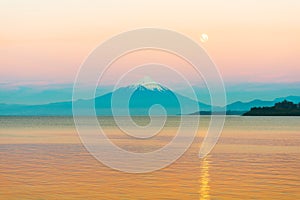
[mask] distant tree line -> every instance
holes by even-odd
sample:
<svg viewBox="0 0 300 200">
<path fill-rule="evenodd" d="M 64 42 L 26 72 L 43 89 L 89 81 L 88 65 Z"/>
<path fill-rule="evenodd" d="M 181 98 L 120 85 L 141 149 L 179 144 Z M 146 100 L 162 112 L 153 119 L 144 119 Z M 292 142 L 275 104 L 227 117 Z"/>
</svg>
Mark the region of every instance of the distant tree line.
<svg viewBox="0 0 300 200">
<path fill-rule="evenodd" d="M 252 107 L 251 110 L 243 114 L 245 116 L 300 116 L 300 103 L 296 104 L 295 103 L 284 100 L 284 101 L 276 103 L 275 104 L 274 106 L 270 107 Z"/>
</svg>

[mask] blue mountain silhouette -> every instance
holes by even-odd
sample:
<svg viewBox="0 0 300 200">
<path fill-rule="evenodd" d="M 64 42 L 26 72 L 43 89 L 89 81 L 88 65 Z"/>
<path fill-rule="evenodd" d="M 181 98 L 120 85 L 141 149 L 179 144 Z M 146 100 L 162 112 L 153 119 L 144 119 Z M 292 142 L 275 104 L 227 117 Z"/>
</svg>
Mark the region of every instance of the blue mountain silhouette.
<svg viewBox="0 0 300 200">
<path fill-rule="evenodd" d="M 141 82 L 141 83 L 120 88 L 112 92 L 99 96 L 94 99 L 60 102 L 46 104 L 36 105 L 1 104 L 0 105 L 0 115 L 9 116 L 7 115 L 18 116 L 70 116 L 73 114 L 72 109 L 72 104 L 76 104 L 80 109 L 78 113 L 85 115 L 89 115 L 88 109 L 90 104 L 94 104 L 96 113 L 99 116 L 110 116 L 113 114 L 112 109 L 115 115 L 148 115 L 150 111 L 154 115 L 165 115 L 196 114 L 200 111 L 204 111 L 209 114 L 211 110 L 211 106 L 191 99 L 175 92 L 155 82 Z M 244 102 L 238 101 L 227 105 L 227 110 L 232 112 L 227 112 L 234 114 L 241 114 L 244 112 L 248 111 L 253 107 L 271 106 L 275 103 L 280 102 L 284 99 L 296 103 L 300 102 L 300 96 L 289 96 L 287 97 L 277 98 L 272 101 L 255 100 L 248 102 Z M 219 106 L 214 108 L 218 110 Z"/>
<path fill-rule="evenodd" d="M 88 114 L 87 109 L 91 103 L 94 103 L 97 116 L 112 116 L 112 108 L 114 108 L 115 113 L 118 115 L 148 115 L 150 109 L 152 115 L 171 115 L 188 114 L 195 111 L 199 107 L 203 110 L 210 110 L 212 106 L 198 102 L 189 98 L 176 93 L 167 88 L 156 83 L 142 83 L 140 84 L 132 85 L 120 88 L 114 91 L 95 98 L 96 99 L 80 100 L 72 102 L 80 108 L 79 114 L 86 115 Z M 60 102 L 38 105 L 14 105 L 0 104 L 0 109 L 1 115 L 48 116 L 67 116 L 72 115 L 72 104 L 71 100 L 66 102 Z M 154 105 L 161 105 L 159 107 Z"/>
</svg>

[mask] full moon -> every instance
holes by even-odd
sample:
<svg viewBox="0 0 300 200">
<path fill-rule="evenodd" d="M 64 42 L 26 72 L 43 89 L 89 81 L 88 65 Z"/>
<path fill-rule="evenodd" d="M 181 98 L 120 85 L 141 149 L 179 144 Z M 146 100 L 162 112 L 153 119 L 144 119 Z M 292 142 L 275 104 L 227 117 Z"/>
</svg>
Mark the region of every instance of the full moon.
<svg viewBox="0 0 300 200">
<path fill-rule="evenodd" d="M 202 34 L 201 35 L 200 40 L 203 44 L 204 43 L 208 41 L 208 35 L 204 33 Z"/>
</svg>

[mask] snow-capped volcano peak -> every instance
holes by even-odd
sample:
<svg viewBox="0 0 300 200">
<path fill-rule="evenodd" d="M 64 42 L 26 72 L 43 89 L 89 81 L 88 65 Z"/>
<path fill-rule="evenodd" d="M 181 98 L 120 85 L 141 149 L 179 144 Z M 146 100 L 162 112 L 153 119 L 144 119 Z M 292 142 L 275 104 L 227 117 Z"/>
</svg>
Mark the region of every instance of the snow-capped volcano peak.
<svg viewBox="0 0 300 200">
<path fill-rule="evenodd" d="M 132 85 L 132 87 L 136 89 L 141 88 L 143 88 L 154 91 L 155 90 L 159 91 L 163 91 L 167 90 L 166 88 L 157 83 L 149 77 L 147 76 L 145 77 L 136 83 L 137 84 Z"/>
</svg>

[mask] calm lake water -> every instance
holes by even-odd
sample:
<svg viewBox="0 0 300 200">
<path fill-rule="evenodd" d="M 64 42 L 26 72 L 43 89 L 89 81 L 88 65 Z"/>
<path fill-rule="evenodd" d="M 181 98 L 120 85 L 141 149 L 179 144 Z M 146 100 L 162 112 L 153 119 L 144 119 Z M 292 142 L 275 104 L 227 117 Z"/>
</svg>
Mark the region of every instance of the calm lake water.
<svg viewBox="0 0 300 200">
<path fill-rule="evenodd" d="M 300 117 L 234 117 L 227 117 L 224 129 L 218 143 L 210 154 L 204 159 L 199 159 L 198 154 L 202 139 L 207 130 L 210 117 L 202 117 L 197 137 L 187 152 L 173 164 L 163 169 L 151 173 L 139 174 L 131 174 L 113 170 L 103 165 L 89 154 L 80 142 L 71 117 L 0 117 L 0 199 L 96 199 L 219 199 L 300 199 Z M 125 136 L 114 124 L 112 118 L 102 117 L 100 121 L 109 133 L 112 140 L 118 145 L 133 151 L 152 150 L 159 148 L 174 135 L 179 121 L 179 117 L 170 117 L 161 134 L 165 136 L 150 141 L 144 140 L 138 142 Z M 136 119 L 140 124 L 147 124 L 149 118 L 140 117 Z"/>
</svg>

